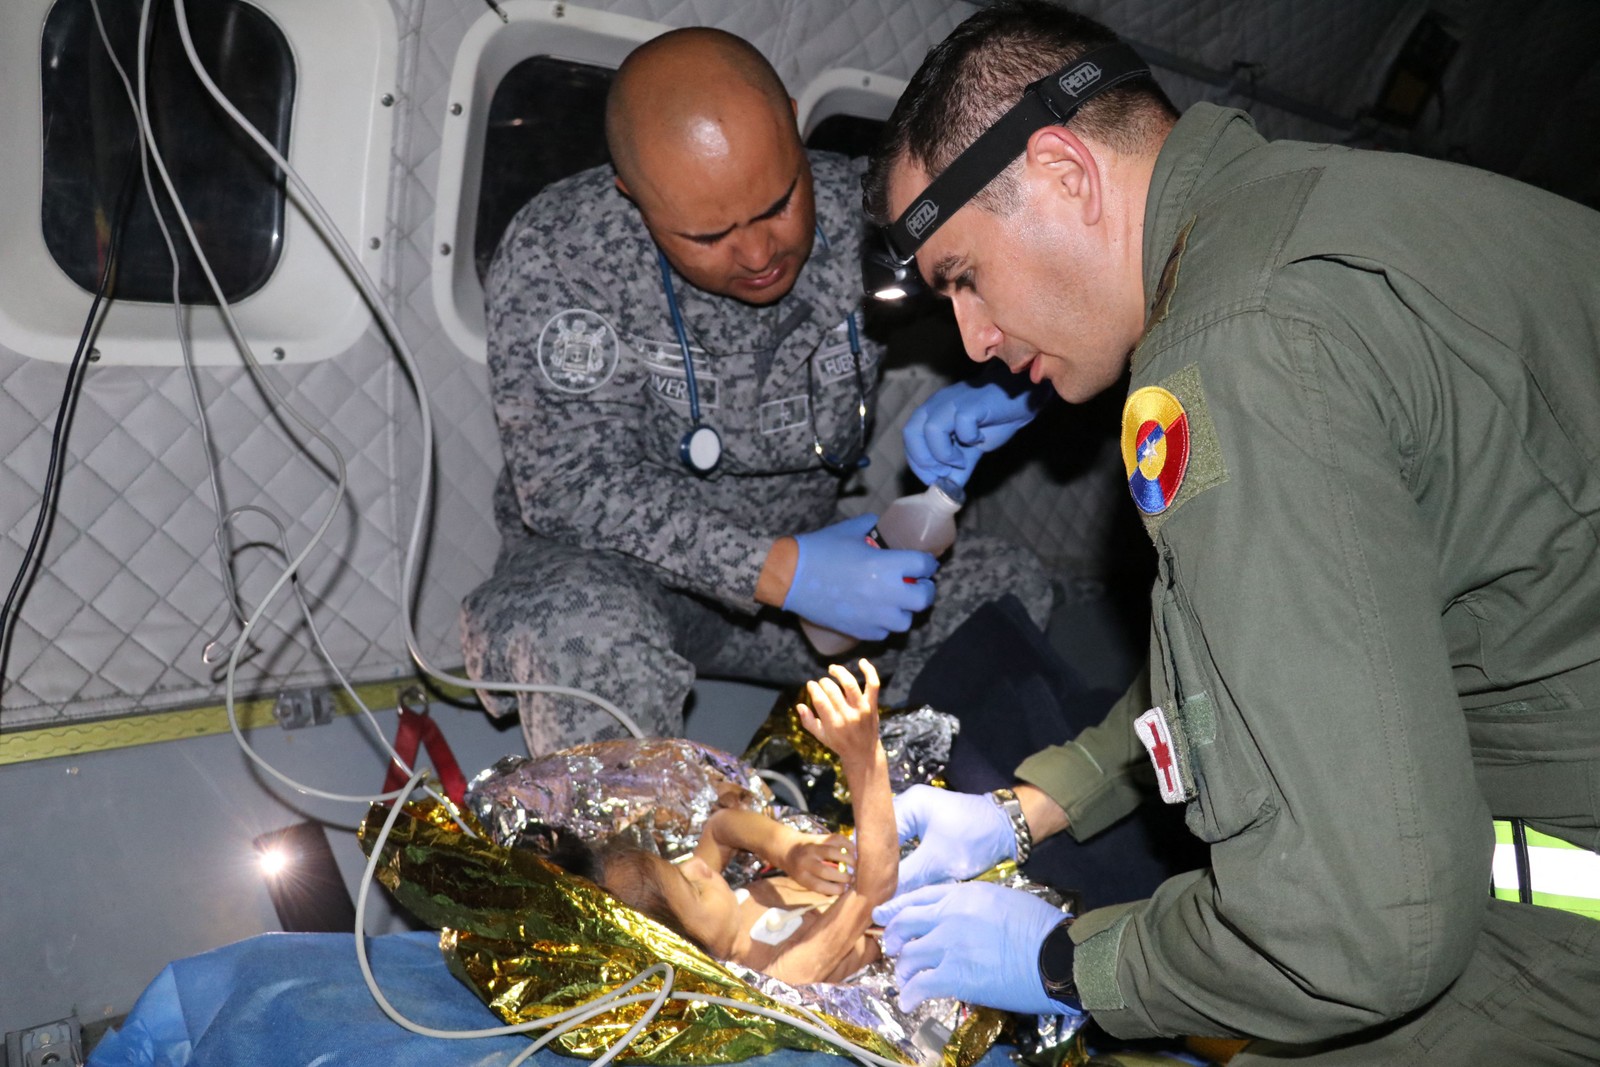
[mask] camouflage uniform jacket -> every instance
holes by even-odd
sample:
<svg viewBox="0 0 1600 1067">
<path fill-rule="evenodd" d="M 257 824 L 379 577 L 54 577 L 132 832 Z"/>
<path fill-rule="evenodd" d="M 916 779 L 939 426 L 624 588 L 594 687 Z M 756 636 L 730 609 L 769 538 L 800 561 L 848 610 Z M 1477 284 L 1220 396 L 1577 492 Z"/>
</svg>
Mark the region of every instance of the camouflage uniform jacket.
<svg viewBox="0 0 1600 1067">
<path fill-rule="evenodd" d="M 503 536 L 515 537 L 524 529 L 582 547 L 627 555 L 659 568 L 662 584 L 712 597 L 737 610 L 755 611 L 755 583 L 773 540 L 832 522 L 841 483 L 815 457 L 813 433 L 834 454 L 855 447 L 863 387 L 870 415 L 875 395 L 880 350 L 863 336 L 859 388 L 845 325 L 860 296 L 860 166 L 839 156 L 811 152 L 817 221 L 823 233 L 791 292 L 771 306 L 755 307 L 698 290 L 674 274 L 673 283 L 690 342 L 702 419 L 720 433 L 724 450 L 719 468 L 704 478 L 689 471 L 679 459 L 679 443 L 691 426 L 682 351 L 675 337 L 652 241 L 636 209 L 615 189 L 608 166 L 587 171 L 546 188 L 515 216 L 499 247 L 487 280 L 489 365 L 493 399 L 506 461 L 496 505 Z"/>
<path fill-rule="evenodd" d="M 1150 674 L 1101 727 L 1027 761 L 1019 772 L 1061 802 L 1081 836 L 1127 811 L 1133 774 L 1151 777 L 1210 849 L 1210 869 L 1168 880 L 1148 901 L 1085 913 L 1072 928 L 1082 1003 L 1114 1035 L 1232 1033 L 1300 1043 L 1364 1031 L 1431 1003 L 1490 945 L 1518 936 L 1511 924 L 1542 923 L 1569 939 L 1594 938 L 1593 919 L 1535 907 L 1516 919 L 1490 901 L 1491 816 L 1514 817 L 1587 850 L 1600 846 L 1600 309 L 1600 214 L 1555 196 L 1481 171 L 1407 156 L 1261 139 L 1244 115 L 1202 103 L 1183 115 L 1157 158 L 1146 211 L 1144 261 L 1151 316 L 1135 353 L 1122 433 L 1129 483 L 1157 552 Z M 1570 1005 L 1600 1004 L 1600 987 L 1557 992 Z M 1503 1026 L 1554 1026 L 1508 1015 Z"/>
</svg>

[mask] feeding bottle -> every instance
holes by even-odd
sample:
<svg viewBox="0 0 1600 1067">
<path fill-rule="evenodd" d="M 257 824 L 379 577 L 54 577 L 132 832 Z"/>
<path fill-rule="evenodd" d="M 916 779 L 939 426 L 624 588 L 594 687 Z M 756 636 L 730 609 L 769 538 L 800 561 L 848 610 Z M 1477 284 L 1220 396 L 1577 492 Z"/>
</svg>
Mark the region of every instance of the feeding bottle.
<svg viewBox="0 0 1600 1067">
<path fill-rule="evenodd" d="M 937 557 L 949 549 L 956 538 L 955 516 L 964 502 L 964 490 L 948 478 L 939 478 L 923 492 L 898 498 L 885 509 L 867 539 L 874 547 L 923 551 Z M 859 643 L 856 638 L 802 619 L 800 627 L 818 653 L 830 657 L 842 654 Z"/>
</svg>

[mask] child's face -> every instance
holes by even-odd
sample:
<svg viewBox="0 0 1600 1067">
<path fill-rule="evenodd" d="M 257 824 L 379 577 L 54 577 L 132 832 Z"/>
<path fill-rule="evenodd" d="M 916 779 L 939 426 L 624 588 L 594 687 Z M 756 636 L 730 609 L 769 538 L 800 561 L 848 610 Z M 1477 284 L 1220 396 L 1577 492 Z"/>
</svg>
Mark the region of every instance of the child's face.
<svg viewBox="0 0 1600 1067">
<path fill-rule="evenodd" d="M 661 884 L 670 906 L 692 937 L 714 956 L 726 960 L 731 954 L 739 928 L 739 903 L 733 891 L 722 876 L 697 855 L 692 854 L 688 859 L 676 864 L 659 858 Z"/>
</svg>

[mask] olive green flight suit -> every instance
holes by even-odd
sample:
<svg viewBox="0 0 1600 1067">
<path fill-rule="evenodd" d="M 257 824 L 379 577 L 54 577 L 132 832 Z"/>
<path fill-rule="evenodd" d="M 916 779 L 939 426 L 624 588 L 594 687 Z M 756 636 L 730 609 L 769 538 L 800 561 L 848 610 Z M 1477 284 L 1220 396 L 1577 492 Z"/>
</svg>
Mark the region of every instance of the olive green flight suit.
<svg viewBox="0 0 1600 1067">
<path fill-rule="evenodd" d="M 1017 772 L 1061 801 L 1081 838 L 1127 812 L 1156 773 L 1211 851 L 1211 869 L 1168 880 L 1148 901 L 1085 913 L 1074 926 L 1075 974 L 1085 1008 L 1115 1036 L 1222 1034 L 1260 1038 L 1235 1063 L 1579 1064 L 1600 1062 L 1600 921 L 1548 908 L 1489 900 L 1492 817 L 1515 817 L 1589 851 L 1600 848 L 1600 213 L 1482 171 L 1405 156 L 1261 139 L 1245 114 L 1202 104 L 1185 113 L 1159 155 L 1146 208 L 1144 258 L 1151 317 L 1133 360 L 1123 450 L 1157 555 L 1151 671 L 1101 726 L 1027 761 Z"/>
</svg>

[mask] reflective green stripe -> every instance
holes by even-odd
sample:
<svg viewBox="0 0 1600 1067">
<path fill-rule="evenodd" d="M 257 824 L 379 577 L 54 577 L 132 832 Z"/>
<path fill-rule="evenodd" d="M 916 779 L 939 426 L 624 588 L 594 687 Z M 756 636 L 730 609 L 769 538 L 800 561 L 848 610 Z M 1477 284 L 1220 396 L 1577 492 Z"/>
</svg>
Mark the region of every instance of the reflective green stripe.
<svg viewBox="0 0 1600 1067">
<path fill-rule="evenodd" d="M 1529 847 L 1543 847 L 1586 851 L 1577 845 L 1559 838 L 1538 831 L 1531 828 L 1525 828 L 1525 840 Z M 1495 838 L 1497 844 L 1511 844 L 1513 840 L 1510 820 L 1494 820 Z"/>
<path fill-rule="evenodd" d="M 1592 899 L 1554 894 L 1547 894 L 1536 891 L 1531 895 L 1533 904 L 1581 914 L 1600 921 L 1600 899 Z M 1516 888 L 1496 888 L 1493 895 L 1498 899 L 1517 902 L 1519 898 Z"/>
<path fill-rule="evenodd" d="M 1527 857 L 1532 886 L 1531 903 L 1572 912 L 1600 919 L 1600 855 L 1561 839 L 1524 827 Z M 1516 858 L 1512 825 L 1509 820 L 1496 820 L 1494 824 L 1496 844 L 1493 868 L 1493 892 L 1496 899 L 1519 901 Z M 1540 885 L 1560 892 L 1540 891 Z"/>
</svg>

